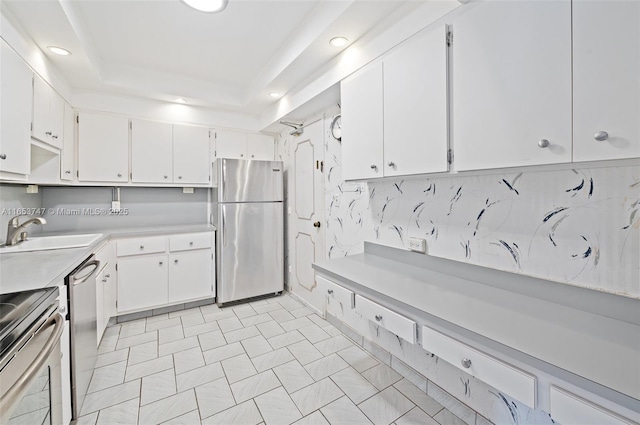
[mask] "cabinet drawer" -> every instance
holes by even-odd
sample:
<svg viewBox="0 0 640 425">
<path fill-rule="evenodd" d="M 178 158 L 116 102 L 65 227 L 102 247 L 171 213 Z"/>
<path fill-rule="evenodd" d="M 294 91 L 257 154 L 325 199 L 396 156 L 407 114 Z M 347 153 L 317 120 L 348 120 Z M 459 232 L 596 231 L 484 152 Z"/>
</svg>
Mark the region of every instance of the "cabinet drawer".
<svg viewBox="0 0 640 425">
<path fill-rule="evenodd" d="M 182 251 L 198 249 L 210 248 L 212 244 L 212 233 L 195 233 L 193 234 L 188 234 L 172 236 L 169 239 L 170 251 L 174 252 L 177 251 Z"/>
<path fill-rule="evenodd" d="M 416 344 L 416 323 L 405 317 L 359 295 L 355 296 L 355 310 L 365 318 L 399 336 L 412 344 Z"/>
<path fill-rule="evenodd" d="M 550 412 L 551 416 L 556 422 L 568 425 L 631 425 L 631 423 L 607 411 L 601 407 L 560 388 L 551 385 L 550 392 Z"/>
<path fill-rule="evenodd" d="M 320 276 L 316 276 L 316 281 L 318 285 L 318 288 L 325 297 L 327 310 L 333 313 L 339 312 L 343 312 L 344 309 L 350 310 L 354 308 L 354 293 L 351 291 L 346 289 L 339 285 L 332 282 L 327 279 Z"/>
<path fill-rule="evenodd" d="M 166 250 L 166 237 L 148 237 L 146 238 L 140 238 L 121 240 L 117 241 L 117 257 L 126 256 L 147 254 L 156 253 L 164 253 Z"/>
<path fill-rule="evenodd" d="M 422 344 L 423 348 L 464 371 L 533 408 L 535 407 L 536 381 L 535 377 L 474 349 L 437 331 L 423 326 L 422 331 Z"/>
</svg>

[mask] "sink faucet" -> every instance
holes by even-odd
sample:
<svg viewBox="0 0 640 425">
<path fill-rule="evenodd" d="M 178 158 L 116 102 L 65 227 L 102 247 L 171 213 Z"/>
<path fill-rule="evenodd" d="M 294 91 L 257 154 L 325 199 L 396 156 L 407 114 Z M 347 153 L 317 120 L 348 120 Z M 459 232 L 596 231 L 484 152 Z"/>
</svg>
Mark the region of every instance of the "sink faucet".
<svg viewBox="0 0 640 425">
<path fill-rule="evenodd" d="M 46 220 L 44 218 L 38 217 L 30 219 L 19 225 L 19 220 L 21 216 L 15 216 L 9 220 L 8 224 L 7 233 L 7 237 L 5 245 L 8 246 L 14 245 L 23 241 L 26 240 L 27 232 L 23 230 L 30 224 L 37 224 L 41 225 L 46 224 Z"/>
</svg>

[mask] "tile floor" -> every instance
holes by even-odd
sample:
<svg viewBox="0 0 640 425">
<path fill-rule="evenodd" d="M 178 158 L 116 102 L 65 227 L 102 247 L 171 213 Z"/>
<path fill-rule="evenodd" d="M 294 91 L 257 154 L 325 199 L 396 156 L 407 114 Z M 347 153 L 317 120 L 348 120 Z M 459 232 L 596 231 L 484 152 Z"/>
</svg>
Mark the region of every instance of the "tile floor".
<svg viewBox="0 0 640 425">
<path fill-rule="evenodd" d="M 266 424 L 413 424 L 440 425 L 464 424 L 458 418 L 397 373 L 355 345 L 337 329 L 287 294 L 278 297 L 221 309 L 213 304 L 119 324 L 108 328 L 99 347 L 99 355 L 78 425 L 129 424 L 239 425 Z"/>
</svg>

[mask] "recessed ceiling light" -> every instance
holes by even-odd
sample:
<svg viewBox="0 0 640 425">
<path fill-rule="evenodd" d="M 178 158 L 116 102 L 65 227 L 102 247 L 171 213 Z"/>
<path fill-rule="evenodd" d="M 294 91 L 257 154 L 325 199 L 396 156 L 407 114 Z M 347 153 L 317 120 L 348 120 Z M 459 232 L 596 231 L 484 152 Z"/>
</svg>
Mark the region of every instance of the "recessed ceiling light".
<svg viewBox="0 0 640 425">
<path fill-rule="evenodd" d="M 339 47 L 345 46 L 348 42 L 348 39 L 344 37 L 335 37 L 330 40 L 330 43 L 332 46 Z"/>
<path fill-rule="evenodd" d="M 226 8 L 228 0 L 180 0 L 185 4 L 199 11 L 207 13 L 215 13 L 220 12 Z"/>
<path fill-rule="evenodd" d="M 187 103 L 187 100 L 183 98 L 176 98 L 175 97 L 174 102 L 183 104 Z"/>
<path fill-rule="evenodd" d="M 71 52 L 63 48 L 54 46 L 48 46 L 47 49 L 53 53 L 59 55 L 63 56 L 67 56 L 71 55 Z"/>
<path fill-rule="evenodd" d="M 281 96 L 280 93 L 272 92 L 268 94 L 270 95 L 269 96 L 273 97 L 274 98 L 279 98 Z"/>
</svg>

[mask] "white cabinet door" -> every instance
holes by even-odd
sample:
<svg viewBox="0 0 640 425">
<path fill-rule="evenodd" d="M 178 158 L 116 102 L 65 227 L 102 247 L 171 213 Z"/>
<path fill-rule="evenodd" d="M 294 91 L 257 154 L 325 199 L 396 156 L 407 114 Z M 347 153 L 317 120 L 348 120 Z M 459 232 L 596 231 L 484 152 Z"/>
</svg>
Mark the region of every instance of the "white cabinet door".
<svg viewBox="0 0 640 425">
<path fill-rule="evenodd" d="M 192 300 L 213 295 L 212 270 L 212 252 L 209 250 L 199 250 L 197 251 L 188 251 L 177 253 L 172 253 L 169 258 L 170 262 L 169 271 L 169 302 L 172 303 L 183 301 Z"/>
<path fill-rule="evenodd" d="M 273 161 L 275 156 L 275 151 L 274 140 L 272 136 L 257 134 L 247 134 L 247 159 L 260 160 L 268 160 Z"/>
<path fill-rule="evenodd" d="M 140 257 L 133 257 L 118 260 L 118 277 L 117 281 L 118 293 L 118 312 L 125 312 L 150 308 L 168 303 L 168 256 L 164 254 Z"/>
<path fill-rule="evenodd" d="M 173 179 L 175 183 L 185 183 L 206 184 L 210 182 L 211 168 L 211 164 L 209 160 L 209 132 L 208 128 L 180 125 L 173 125 Z"/>
<path fill-rule="evenodd" d="M 626 420 L 608 411 L 604 408 L 584 399 L 561 388 L 555 386 L 551 386 L 550 391 L 550 415 L 556 422 L 566 425 L 630 425 L 635 422 Z"/>
<path fill-rule="evenodd" d="M 32 136 L 33 138 L 52 145 L 58 148 L 62 148 L 63 128 L 64 100 L 50 85 L 38 76 L 34 74 L 33 81 L 33 123 Z"/>
<path fill-rule="evenodd" d="M 33 73 L 22 59 L 2 40 L 0 53 L 2 58 L 0 64 L 0 171 L 10 173 L 27 175 L 30 171 L 30 135 L 32 100 L 32 83 Z"/>
<path fill-rule="evenodd" d="M 382 63 L 379 63 L 360 73 L 341 82 L 342 122 L 342 145 L 343 179 L 348 180 L 374 178 L 383 176 L 383 78 Z"/>
<path fill-rule="evenodd" d="M 586 161 L 640 157 L 640 52 L 640 1 L 596 1 L 574 0 L 573 5 L 573 32 L 574 142 L 573 161 Z"/>
<path fill-rule="evenodd" d="M 172 125 L 165 123 L 140 120 L 132 120 L 131 125 L 131 181 L 137 183 L 171 183 L 173 180 L 172 149 Z"/>
<path fill-rule="evenodd" d="M 74 124 L 75 118 L 72 106 L 65 102 L 64 105 L 64 118 L 63 141 L 61 156 L 60 176 L 61 180 L 73 180 L 74 166 L 74 150 L 75 128 Z"/>
<path fill-rule="evenodd" d="M 79 116 L 78 131 L 78 180 L 92 182 L 128 182 L 129 157 L 128 153 L 129 121 L 127 117 L 95 113 L 81 112 Z"/>
<path fill-rule="evenodd" d="M 453 79 L 452 83 L 454 168 L 458 170 L 482 169 L 571 162 L 571 4 L 570 0 L 544 1 L 526 1 L 488 1 L 470 5 L 470 9 L 456 18 L 453 23 Z"/>
<path fill-rule="evenodd" d="M 447 59 L 446 25 L 440 25 L 435 28 L 414 36 L 396 49 L 383 61 L 384 81 L 384 176 L 405 175 L 448 171 L 447 152 L 448 148 L 447 129 Z"/>
<path fill-rule="evenodd" d="M 246 159 L 247 134 L 240 132 L 224 130 L 216 130 L 216 157 L 219 158 Z"/>
</svg>

